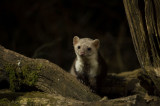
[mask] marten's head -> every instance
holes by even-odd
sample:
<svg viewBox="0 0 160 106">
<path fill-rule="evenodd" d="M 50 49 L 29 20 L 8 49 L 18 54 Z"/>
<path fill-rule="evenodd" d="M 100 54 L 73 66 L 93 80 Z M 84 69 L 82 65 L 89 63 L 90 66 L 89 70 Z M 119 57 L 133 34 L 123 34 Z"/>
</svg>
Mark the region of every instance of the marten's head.
<svg viewBox="0 0 160 106">
<path fill-rule="evenodd" d="M 83 58 L 83 57 L 88 58 L 94 55 L 97 55 L 100 44 L 100 41 L 97 39 L 93 40 L 89 38 L 81 38 L 81 40 L 78 36 L 74 36 L 73 41 L 73 43 L 76 55 L 77 55 Z"/>
</svg>

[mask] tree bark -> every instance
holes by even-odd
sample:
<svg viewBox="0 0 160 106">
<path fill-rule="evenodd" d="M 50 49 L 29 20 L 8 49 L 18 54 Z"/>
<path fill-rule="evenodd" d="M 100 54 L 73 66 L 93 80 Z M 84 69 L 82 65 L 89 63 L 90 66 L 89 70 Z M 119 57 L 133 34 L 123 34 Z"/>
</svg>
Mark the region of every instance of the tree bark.
<svg viewBox="0 0 160 106">
<path fill-rule="evenodd" d="M 104 98 L 98 101 L 88 102 L 81 101 L 70 98 L 67 98 L 57 94 L 52 94 L 41 92 L 29 92 L 25 93 L 21 92 L 12 92 L 8 90 L 0 90 L 0 105 L 11 105 L 15 106 L 20 105 L 27 106 L 34 105 L 39 106 L 43 105 L 45 106 L 49 105 L 54 106 L 90 106 L 159 106 L 160 104 L 160 100 L 158 97 L 150 96 L 145 96 L 135 95 L 124 97 L 109 100 L 106 98 Z"/>
<path fill-rule="evenodd" d="M 40 90 L 49 93 L 56 93 L 61 95 L 65 97 L 70 97 L 83 101 L 93 101 L 98 100 L 101 98 L 94 93 L 93 94 L 89 88 L 82 84 L 73 76 L 55 64 L 43 59 L 33 59 L 29 58 L 0 46 L 0 53 L 1 51 L 0 58 L 0 82 L 7 81 L 10 85 L 10 89 L 17 91 L 23 91 L 27 90 L 31 91 L 33 87 L 37 89 L 33 89 L 35 90 L 39 89 Z M 139 69 L 134 71 L 117 74 L 108 74 L 104 80 L 103 86 L 100 89 L 102 95 L 103 93 L 103 96 L 107 96 L 110 98 L 114 98 L 123 96 L 127 96 L 132 94 L 136 94 L 139 92 L 143 91 L 141 86 L 137 86 L 139 83 L 138 77 L 138 73 L 142 71 L 143 70 Z"/>
<path fill-rule="evenodd" d="M 153 80 L 150 78 L 146 78 L 146 73 L 142 73 L 143 71 L 142 69 L 138 69 L 130 72 L 125 72 L 118 74 L 108 74 L 104 80 L 104 84 L 101 89 L 101 91 L 104 95 L 108 96 L 111 100 L 103 99 L 105 100 L 102 99 L 97 95 L 91 92 L 91 90 L 87 87 L 79 82 L 75 77 L 68 73 L 64 70 L 55 64 L 43 59 L 33 59 L 29 58 L 0 46 L 0 83 L 2 88 L 2 82 L 4 81 L 8 82 L 10 84 L 10 88 L 13 90 L 25 91 L 29 86 L 29 89 L 33 90 L 32 88 L 37 88 L 35 89 L 34 90 L 40 90 L 46 92 L 43 96 L 43 92 L 39 92 L 41 96 L 44 99 L 48 99 L 46 100 L 51 101 L 55 100 L 53 104 L 56 103 L 64 103 L 64 101 L 68 104 L 72 102 L 72 105 L 81 105 L 79 106 L 88 105 L 120 105 L 124 106 L 129 105 L 136 105 L 136 106 L 142 103 L 146 105 L 145 99 L 145 95 L 146 91 L 151 92 L 151 90 L 156 92 L 157 90 L 154 84 L 154 88 L 153 86 Z M 9 93 L 3 94 L 5 93 L 0 93 L 0 102 L 4 100 L 3 98 L 10 99 L 8 100 L 12 101 L 11 97 L 17 98 L 22 97 L 22 99 L 17 99 L 23 101 L 19 102 L 21 101 L 14 101 L 16 102 L 24 104 L 23 103 L 23 102 L 28 103 L 31 99 L 35 100 L 30 103 L 37 104 L 36 100 L 41 101 L 43 99 L 38 96 L 34 98 L 30 97 L 26 100 L 25 94 L 24 92 L 20 93 L 16 92 L 14 93 Z M 63 99 L 58 100 L 56 95 L 60 95 Z M 46 95 L 52 95 L 52 98 L 46 98 L 45 94 Z M 145 83 L 141 86 L 140 87 L 140 83 L 144 83 L 143 82 Z M 34 96 L 34 91 L 33 95 L 32 92 L 29 94 Z M 117 98 L 119 99 L 111 99 L 113 98 Z M 147 89 L 146 86 L 150 88 Z M 133 95 L 134 96 L 129 96 L 129 95 Z M 160 100 L 158 99 L 157 103 Z M 66 99 L 69 98 L 71 99 Z M 140 100 L 138 99 L 141 98 Z"/>
<path fill-rule="evenodd" d="M 4 81 L 5 80 L 9 82 L 10 84 L 10 88 L 13 90 L 26 89 L 22 86 L 26 85 L 31 87 L 35 87 L 40 90 L 49 93 L 56 93 L 60 94 L 65 97 L 70 97 L 74 98 L 78 100 L 85 101 L 93 101 L 98 100 L 101 98 L 100 97 L 90 91 L 91 90 L 82 84 L 74 77 L 55 64 L 43 59 L 33 59 L 29 58 L 17 53 L 10 50 L 3 48 L 5 47 L 0 46 L 0 81 Z"/>
<path fill-rule="evenodd" d="M 127 18 L 129 24 L 130 30 L 135 48 L 137 55 L 139 61 L 143 70 L 142 76 L 139 77 L 141 81 L 141 85 L 145 88 L 151 93 L 155 95 L 159 95 L 160 96 L 160 53 L 160 8 L 160 1 L 158 0 L 123 0 Z M 151 89 L 152 87 L 155 91 L 156 92 L 152 92 Z M 143 83 L 146 82 L 145 84 Z"/>
</svg>

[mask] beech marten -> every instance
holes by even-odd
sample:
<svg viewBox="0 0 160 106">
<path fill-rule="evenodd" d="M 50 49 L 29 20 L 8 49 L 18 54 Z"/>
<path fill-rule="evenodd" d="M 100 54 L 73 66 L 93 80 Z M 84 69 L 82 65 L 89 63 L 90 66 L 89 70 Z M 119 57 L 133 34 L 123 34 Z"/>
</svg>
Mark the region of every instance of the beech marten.
<svg viewBox="0 0 160 106">
<path fill-rule="evenodd" d="M 98 39 L 92 40 L 94 39 L 86 38 L 81 38 L 81 39 L 77 36 L 76 35 L 73 39 L 73 44 L 76 56 L 76 58 L 71 68 L 70 73 L 75 76 L 83 83 L 91 88 L 93 91 L 98 92 L 98 91 L 101 86 L 107 75 L 107 67 L 106 63 L 102 57 L 99 52 L 100 42 Z"/>
</svg>

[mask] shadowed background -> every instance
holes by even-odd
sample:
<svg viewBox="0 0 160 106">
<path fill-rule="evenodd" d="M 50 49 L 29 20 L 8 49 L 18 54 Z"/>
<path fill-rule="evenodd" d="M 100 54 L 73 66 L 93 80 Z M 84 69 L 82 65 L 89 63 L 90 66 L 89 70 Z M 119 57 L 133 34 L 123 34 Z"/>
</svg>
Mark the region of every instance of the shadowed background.
<svg viewBox="0 0 160 106">
<path fill-rule="evenodd" d="M 75 56 L 72 44 L 72 40 L 75 35 L 81 37 L 89 37 L 93 39 L 97 38 L 100 39 L 101 45 L 100 50 L 108 65 L 109 72 L 114 72 L 119 73 L 119 72 L 132 70 L 140 67 L 135 53 L 127 22 L 122 0 L 113 0 L 109 1 L 103 0 L 96 1 L 98 0 L 82 0 L 46 0 L 48 1 L 40 0 L 0 0 L 0 44 L 4 46 L 9 49 L 13 50 L 26 56 L 36 58 L 44 58 L 49 60 L 57 64 L 66 70 L 69 70 Z"/>
</svg>

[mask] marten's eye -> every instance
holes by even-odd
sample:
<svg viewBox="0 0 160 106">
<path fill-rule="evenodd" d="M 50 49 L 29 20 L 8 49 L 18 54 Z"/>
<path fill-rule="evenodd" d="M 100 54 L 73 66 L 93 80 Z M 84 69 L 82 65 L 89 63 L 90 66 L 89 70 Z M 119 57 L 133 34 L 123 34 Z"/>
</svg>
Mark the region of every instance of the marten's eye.
<svg viewBox="0 0 160 106">
<path fill-rule="evenodd" d="M 78 49 L 80 49 L 80 46 L 78 46 Z"/>
<path fill-rule="evenodd" d="M 89 48 L 87 48 L 88 51 L 92 51 L 91 50 L 90 46 Z"/>
</svg>

